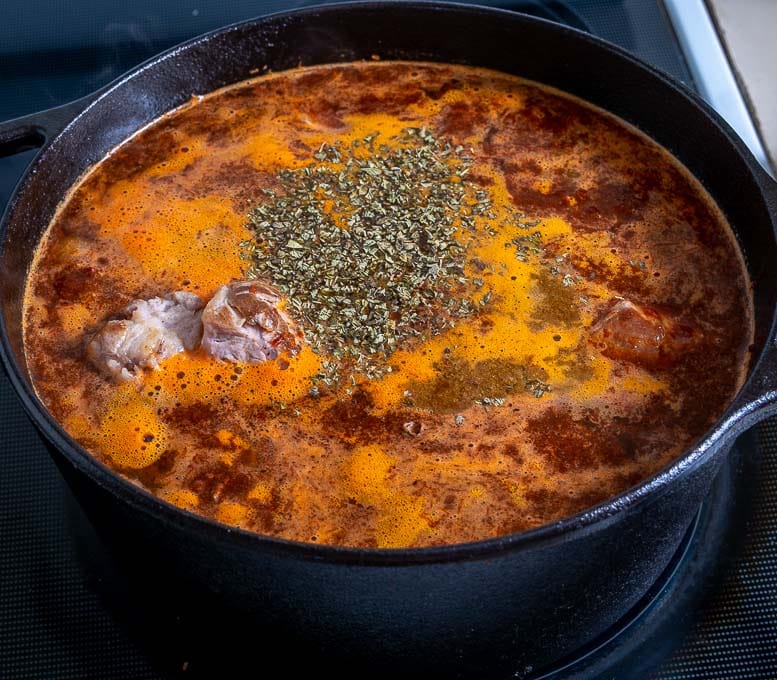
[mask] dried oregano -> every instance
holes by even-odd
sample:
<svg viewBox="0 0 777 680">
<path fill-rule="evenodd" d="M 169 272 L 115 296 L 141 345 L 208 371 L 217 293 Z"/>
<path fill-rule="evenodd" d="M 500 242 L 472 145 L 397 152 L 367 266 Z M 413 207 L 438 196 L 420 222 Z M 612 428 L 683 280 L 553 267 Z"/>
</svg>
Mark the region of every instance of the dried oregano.
<svg viewBox="0 0 777 680">
<path fill-rule="evenodd" d="M 320 381 L 330 386 L 346 379 L 354 383 L 359 375 L 372 379 L 391 370 L 386 360 L 395 350 L 417 339 L 436 335 L 481 307 L 472 299 L 483 283 L 465 275 L 465 253 L 480 226 L 478 217 L 493 216 L 488 194 L 466 179 L 471 165 L 461 146 L 453 146 L 422 128 L 409 128 L 386 144 L 379 144 L 378 132 L 349 144 L 322 145 L 308 166 L 278 173 L 279 190 L 267 190 L 248 216 L 255 239 L 243 245 L 251 262 L 248 276 L 268 279 L 288 297 L 288 312 L 299 321 L 313 350 L 325 357 Z M 491 296 L 478 294 L 481 304 Z"/>
</svg>

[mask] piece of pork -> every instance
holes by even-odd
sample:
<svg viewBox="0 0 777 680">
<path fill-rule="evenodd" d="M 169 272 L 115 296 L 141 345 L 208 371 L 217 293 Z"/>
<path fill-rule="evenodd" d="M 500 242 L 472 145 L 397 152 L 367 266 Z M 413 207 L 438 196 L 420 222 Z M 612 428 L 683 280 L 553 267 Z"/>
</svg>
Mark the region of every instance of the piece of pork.
<svg viewBox="0 0 777 680">
<path fill-rule="evenodd" d="M 132 380 L 144 368 L 157 368 L 159 362 L 181 351 L 194 349 L 198 344 L 202 335 L 202 312 L 204 304 L 201 298 L 195 294 L 187 292 L 174 292 L 161 298 L 157 297 L 147 300 L 138 299 L 131 302 L 122 312 L 123 319 L 109 320 L 87 345 L 87 356 L 99 370 L 118 381 Z"/>
<path fill-rule="evenodd" d="M 302 334 L 296 325 L 279 307 L 281 295 L 269 285 L 255 281 L 237 281 L 221 287 L 205 307 L 202 317 L 203 326 L 202 349 L 218 359 L 234 362 L 259 363 L 277 358 L 280 353 L 285 351 L 294 354 L 299 351 Z"/>
<path fill-rule="evenodd" d="M 698 343 L 701 331 L 696 325 L 666 310 L 646 305 L 640 305 L 627 300 L 620 300 L 613 305 L 591 329 L 591 340 L 599 346 L 605 356 L 637 364 L 651 368 L 665 368 L 673 365 Z"/>
</svg>

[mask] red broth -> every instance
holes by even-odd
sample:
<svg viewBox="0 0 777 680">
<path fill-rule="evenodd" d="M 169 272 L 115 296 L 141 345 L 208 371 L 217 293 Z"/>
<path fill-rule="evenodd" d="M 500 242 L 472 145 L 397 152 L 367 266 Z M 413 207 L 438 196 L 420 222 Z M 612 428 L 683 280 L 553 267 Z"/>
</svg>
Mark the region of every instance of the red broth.
<svg viewBox="0 0 777 680">
<path fill-rule="evenodd" d="M 638 131 L 599 109 L 535 83 L 479 68 L 425 63 L 377 62 L 310 67 L 263 76 L 210 94 L 164 116 L 117 148 L 84 176 L 65 200 L 42 241 L 29 277 L 25 311 L 27 356 L 38 395 L 71 436 L 103 463 L 144 489 L 181 508 L 246 530 L 303 542 L 386 548 L 460 543 L 521 531 L 576 513 L 640 482 L 682 453 L 718 417 L 742 384 L 753 332 L 749 280 L 733 234 L 706 192 L 674 158 Z M 208 300 L 219 286 L 257 271 L 284 295 L 286 311 L 304 333 L 301 352 L 254 365 L 217 361 L 199 349 L 182 352 L 122 383 L 107 378 L 86 359 L 85 348 L 96 332 L 131 301 L 187 290 Z M 294 214 L 283 198 L 314 203 L 327 238 L 350 239 L 344 266 L 317 226 L 290 224 L 285 231 L 272 221 Z M 313 288 L 311 276 L 354 272 L 364 263 L 381 271 L 338 301 L 336 280 L 330 293 Z M 379 192 L 384 219 L 344 200 L 357 194 L 330 188 L 339 176 Z M 413 257 L 439 251 L 442 265 L 419 271 Z M 399 224 L 409 204 L 420 222 L 429 212 L 431 225 Z M 418 164 L 416 172 L 392 168 L 398 157 Z M 376 338 L 374 347 L 354 337 L 362 326 Z M 310 199 L 293 193 L 307 172 Z M 377 317 L 388 292 L 395 310 Z M 372 179 L 351 169 L 379 165 Z M 450 224 L 449 243 L 441 243 L 441 224 Z M 432 293 L 417 302 L 411 295 L 425 286 Z M 385 185 L 371 183 L 382 171 Z"/>
</svg>

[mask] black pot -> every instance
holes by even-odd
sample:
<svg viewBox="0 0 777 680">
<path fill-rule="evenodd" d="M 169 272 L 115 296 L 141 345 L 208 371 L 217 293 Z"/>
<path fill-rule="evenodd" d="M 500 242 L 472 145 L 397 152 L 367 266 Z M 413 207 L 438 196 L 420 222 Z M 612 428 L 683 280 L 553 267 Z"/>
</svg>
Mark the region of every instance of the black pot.
<svg viewBox="0 0 777 680">
<path fill-rule="evenodd" d="M 686 88 L 614 46 L 573 29 L 509 12 L 457 5 L 382 2 L 323 7 L 277 15 L 224 28 L 165 52 L 83 101 L 0 125 L 0 154 L 43 146 L 12 198 L 3 219 L 0 258 L 0 327 L 3 363 L 26 410 L 49 445 L 52 456 L 97 529 L 123 563 L 207 598 L 214 595 L 228 612 L 244 612 L 257 625 L 306 644 L 326 657 L 373 662 L 372 669 L 411 669 L 461 675 L 474 675 L 487 655 L 491 669 L 516 670 L 546 666 L 599 636 L 641 599 L 669 563 L 736 435 L 777 409 L 777 356 L 775 352 L 775 299 L 777 295 L 777 187 L 723 120 Z M 37 242 L 67 190 L 83 172 L 136 130 L 196 95 L 248 78 L 258 66 L 278 70 L 308 64 L 367 59 L 377 52 L 382 58 L 456 62 L 488 67 L 545 83 L 583 98 L 631 122 L 676 155 L 706 187 L 733 226 L 753 280 L 756 332 L 750 379 L 726 412 L 682 457 L 642 484 L 585 512 L 535 530 L 474 543 L 425 549 L 367 550 L 310 545 L 263 537 L 226 527 L 167 505 L 113 473 L 80 448 L 48 414 L 32 390 L 22 346 L 21 307 L 25 279 Z"/>
</svg>

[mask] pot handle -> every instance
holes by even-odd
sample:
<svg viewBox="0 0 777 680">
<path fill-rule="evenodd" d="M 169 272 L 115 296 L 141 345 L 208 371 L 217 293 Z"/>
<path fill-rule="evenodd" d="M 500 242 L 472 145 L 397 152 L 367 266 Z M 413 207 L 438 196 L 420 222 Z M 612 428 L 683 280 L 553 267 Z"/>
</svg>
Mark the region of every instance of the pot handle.
<svg viewBox="0 0 777 680">
<path fill-rule="evenodd" d="M 97 97 L 99 93 L 94 93 L 60 106 L 31 114 L 0 123 L 0 158 L 9 156 L 32 149 L 41 147 L 49 140 L 57 136 L 74 118 L 88 107 Z"/>
</svg>

